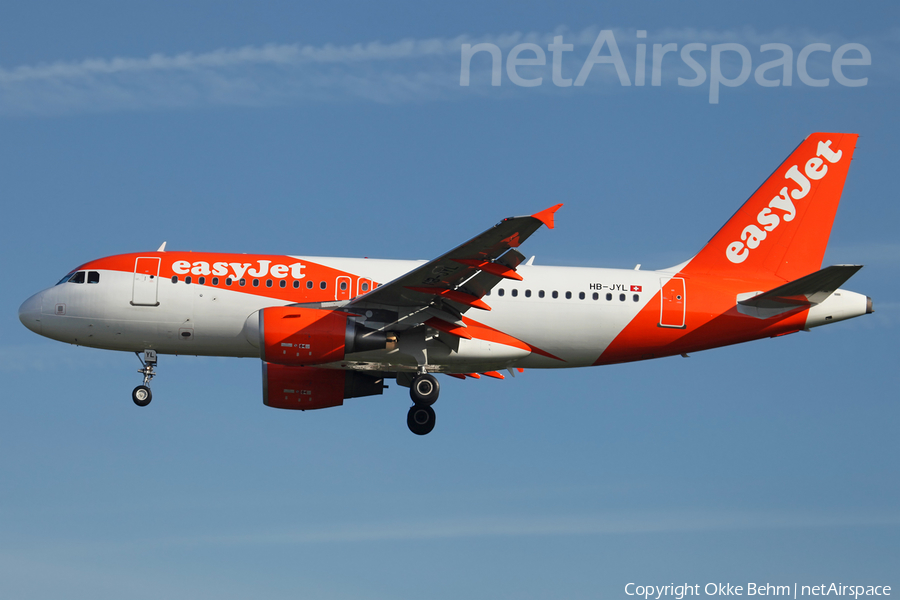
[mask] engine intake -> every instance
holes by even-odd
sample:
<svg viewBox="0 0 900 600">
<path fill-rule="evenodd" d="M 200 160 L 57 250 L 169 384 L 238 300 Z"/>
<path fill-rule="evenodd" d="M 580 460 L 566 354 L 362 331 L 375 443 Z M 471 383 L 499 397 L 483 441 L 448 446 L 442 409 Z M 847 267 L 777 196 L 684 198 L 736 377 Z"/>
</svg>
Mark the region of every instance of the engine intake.
<svg viewBox="0 0 900 600">
<path fill-rule="evenodd" d="M 298 307 L 270 307 L 259 311 L 259 339 L 262 359 L 267 362 L 285 365 L 313 365 L 339 361 L 347 354 L 385 349 L 388 341 L 385 333 L 373 330 L 358 323 L 347 313 Z"/>
</svg>

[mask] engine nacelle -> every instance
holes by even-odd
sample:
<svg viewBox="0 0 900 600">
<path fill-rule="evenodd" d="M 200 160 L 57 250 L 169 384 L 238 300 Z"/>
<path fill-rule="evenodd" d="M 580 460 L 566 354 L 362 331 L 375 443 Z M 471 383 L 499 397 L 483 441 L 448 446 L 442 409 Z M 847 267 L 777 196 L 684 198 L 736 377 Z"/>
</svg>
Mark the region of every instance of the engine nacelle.
<svg viewBox="0 0 900 600">
<path fill-rule="evenodd" d="M 362 326 L 345 313 L 325 310 L 295 307 L 270 307 L 259 311 L 259 344 L 263 361 L 285 365 L 313 365 L 339 361 L 349 353 L 385 349 L 387 344 L 386 334 Z"/>
<path fill-rule="evenodd" d="M 383 377 L 369 375 L 353 371 L 282 365 L 263 362 L 263 400 L 265 405 L 275 408 L 301 410 L 318 409 L 343 405 L 343 399 L 373 395 L 382 395 L 384 387 Z"/>
</svg>

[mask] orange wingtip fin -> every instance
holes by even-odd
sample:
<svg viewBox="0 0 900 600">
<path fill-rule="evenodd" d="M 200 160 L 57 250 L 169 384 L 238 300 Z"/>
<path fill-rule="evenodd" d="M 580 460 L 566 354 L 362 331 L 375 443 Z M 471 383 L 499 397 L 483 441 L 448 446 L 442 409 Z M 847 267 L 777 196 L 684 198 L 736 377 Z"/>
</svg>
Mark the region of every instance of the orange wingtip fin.
<svg viewBox="0 0 900 600">
<path fill-rule="evenodd" d="M 468 377 L 478 379 L 482 378 L 481 377 L 478 373 L 466 373 L 465 376 Z"/>
<path fill-rule="evenodd" d="M 426 320 L 424 324 L 440 331 L 466 339 L 472 339 L 472 335 L 467 332 L 465 327 L 461 327 L 434 317 Z"/>
<path fill-rule="evenodd" d="M 554 229 L 554 213 L 564 205 L 561 203 L 532 215 L 532 217 L 538 219 L 550 229 Z"/>
<path fill-rule="evenodd" d="M 462 374 L 446 373 L 445 372 L 446 375 L 459 379 L 465 380 L 466 376 Z"/>
<path fill-rule="evenodd" d="M 499 379 L 505 379 L 504 375 L 496 371 L 487 371 L 489 372 L 484 372 L 483 375 L 494 378 Z"/>
</svg>

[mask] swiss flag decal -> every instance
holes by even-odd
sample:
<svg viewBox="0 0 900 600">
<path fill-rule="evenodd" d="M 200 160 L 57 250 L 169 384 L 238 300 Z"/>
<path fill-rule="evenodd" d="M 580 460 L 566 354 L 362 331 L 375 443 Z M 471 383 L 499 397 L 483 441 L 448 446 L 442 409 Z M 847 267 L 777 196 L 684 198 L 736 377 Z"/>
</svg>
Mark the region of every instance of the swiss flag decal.
<svg viewBox="0 0 900 600">
<path fill-rule="evenodd" d="M 633 292 L 641 292 L 642 290 L 642 286 L 636 285 L 631 285 L 630 287 L 630 291 Z"/>
</svg>

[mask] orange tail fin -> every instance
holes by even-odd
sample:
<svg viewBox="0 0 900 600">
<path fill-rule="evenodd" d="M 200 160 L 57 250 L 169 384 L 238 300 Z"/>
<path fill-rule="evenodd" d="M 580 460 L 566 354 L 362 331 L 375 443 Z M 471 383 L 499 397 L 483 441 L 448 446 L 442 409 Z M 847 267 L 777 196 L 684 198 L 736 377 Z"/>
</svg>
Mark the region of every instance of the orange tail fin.
<svg viewBox="0 0 900 600">
<path fill-rule="evenodd" d="M 684 273 L 705 274 L 721 274 L 744 279 L 770 279 L 774 276 L 791 282 L 820 268 L 858 135 L 854 134 L 828 133 L 814 133 L 806 138 L 757 190 L 684 269 Z"/>
</svg>

